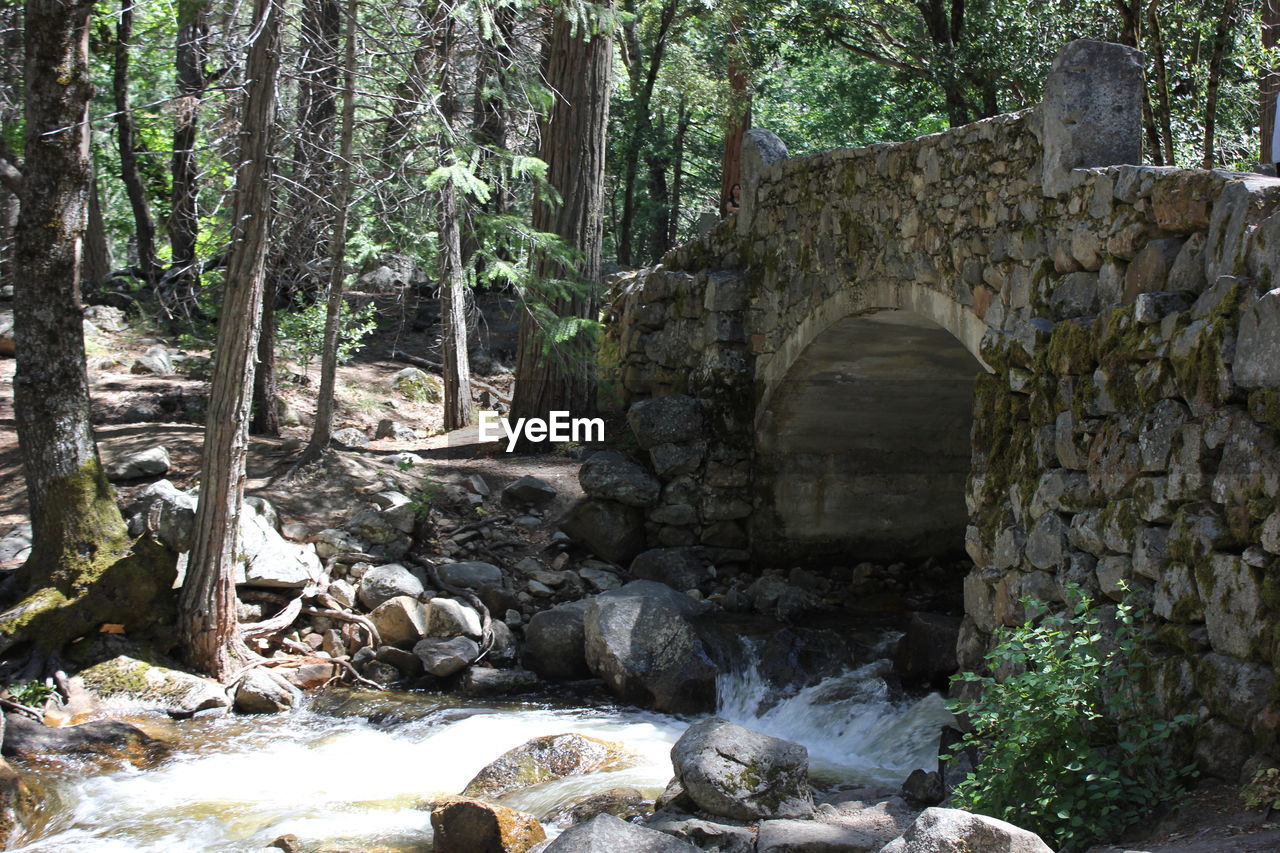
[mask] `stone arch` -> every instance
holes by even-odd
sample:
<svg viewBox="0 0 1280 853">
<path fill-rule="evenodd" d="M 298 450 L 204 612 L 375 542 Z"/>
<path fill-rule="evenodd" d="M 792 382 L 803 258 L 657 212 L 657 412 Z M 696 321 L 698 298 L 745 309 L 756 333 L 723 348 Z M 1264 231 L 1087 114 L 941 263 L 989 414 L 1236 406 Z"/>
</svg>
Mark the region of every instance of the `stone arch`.
<svg viewBox="0 0 1280 853">
<path fill-rule="evenodd" d="M 756 488 L 763 508 L 752 517 L 752 543 L 757 555 L 792 561 L 885 559 L 960 555 L 968 516 L 963 494 L 970 467 L 974 378 L 988 368 L 977 352 L 987 325 L 945 292 L 918 285 L 881 284 L 840 290 L 818 306 L 787 336 L 774 356 L 756 368 L 761 394 L 755 417 Z"/>
</svg>

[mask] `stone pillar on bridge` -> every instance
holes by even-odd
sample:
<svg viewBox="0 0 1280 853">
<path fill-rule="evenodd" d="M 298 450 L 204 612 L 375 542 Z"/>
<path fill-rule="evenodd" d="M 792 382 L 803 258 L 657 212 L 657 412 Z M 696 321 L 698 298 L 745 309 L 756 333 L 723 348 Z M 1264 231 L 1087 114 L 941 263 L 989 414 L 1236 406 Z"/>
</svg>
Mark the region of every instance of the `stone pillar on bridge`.
<svg viewBox="0 0 1280 853">
<path fill-rule="evenodd" d="M 744 236 L 750 232 L 761 170 L 770 164 L 787 158 L 788 154 L 785 143 L 775 134 L 770 131 L 762 129 L 750 129 L 743 134 L 741 159 L 741 195 L 740 208 L 737 214 L 737 231 Z"/>
<path fill-rule="evenodd" d="M 1141 155 L 1143 71 L 1143 54 L 1134 48 L 1114 43 L 1077 39 L 1064 46 L 1055 59 L 1047 81 L 1042 107 L 1042 142 L 1044 150 L 1042 184 L 1044 196 L 1057 197 L 1072 187 L 1071 170 L 1123 164 L 1139 164 Z"/>
</svg>

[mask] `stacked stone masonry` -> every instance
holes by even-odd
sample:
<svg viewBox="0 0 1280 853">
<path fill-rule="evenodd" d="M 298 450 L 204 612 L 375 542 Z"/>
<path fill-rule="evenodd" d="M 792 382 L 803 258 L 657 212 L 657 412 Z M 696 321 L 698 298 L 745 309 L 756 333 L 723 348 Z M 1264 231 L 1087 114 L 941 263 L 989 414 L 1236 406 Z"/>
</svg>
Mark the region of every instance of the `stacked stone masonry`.
<svg viewBox="0 0 1280 853">
<path fill-rule="evenodd" d="M 1232 777 L 1257 753 L 1280 759 L 1280 619 L 1280 288 L 1280 181 L 1249 174 L 1096 163 L 1047 176 L 1063 139 L 1045 140 L 1044 106 L 905 142 L 782 160 L 772 136 L 751 131 L 742 211 L 651 267 L 617 281 L 606 354 L 625 404 L 669 396 L 702 409 L 701 432 L 669 446 L 645 448 L 664 487 L 658 504 L 647 510 L 651 543 L 752 550 L 771 529 L 770 469 L 754 438 L 764 413 L 804 348 L 840 319 L 887 310 L 914 312 L 948 331 L 975 356 L 971 464 L 964 497 L 968 520 L 964 546 L 977 567 L 964 581 L 966 612 L 958 651 L 961 668 L 979 667 L 998 627 L 1020 623 L 1024 596 L 1061 603 L 1073 584 L 1104 600 L 1128 596 L 1154 613 L 1156 645 L 1149 685 L 1170 712 L 1196 714 L 1195 752 L 1206 771 Z"/>
</svg>

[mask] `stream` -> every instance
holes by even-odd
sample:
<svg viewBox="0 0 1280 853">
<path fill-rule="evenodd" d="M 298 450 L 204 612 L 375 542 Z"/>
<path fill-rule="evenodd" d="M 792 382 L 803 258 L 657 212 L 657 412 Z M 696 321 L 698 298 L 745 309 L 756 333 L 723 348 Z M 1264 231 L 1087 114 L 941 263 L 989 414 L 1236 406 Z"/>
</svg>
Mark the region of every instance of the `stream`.
<svg viewBox="0 0 1280 853">
<path fill-rule="evenodd" d="M 226 716 L 177 722 L 159 714 L 127 715 L 129 720 L 173 744 L 172 754 L 150 771 L 65 760 L 18 768 L 42 788 L 45 798 L 41 819 L 9 849 L 98 853 L 258 850 L 283 834 L 296 834 L 308 851 L 374 851 L 384 853 L 431 850 L 430 803 L 436 796 L 460 792 L 477 772 L 504 752 L 538 736 L 575 732 L 624 743 L 641 757 L 634 767 L 568 778 L 514 792 L 500 801 L 543 819 L 584 796 L 617 786 L 633 786 L 655 797 L 671 779 L 670 747 L 692 720 L 575 698 L 483 702 L 436 694 L 339 690 L 313 694 L 305 708 L 265 717 Z M 800 690 L 770 689 L 750 653 L 736 674 L 719 676 L 720 715 L 742 725 L 805 744 L 810 751 L 812 782 L 822 790 L 864 785 L 896 787 L 913 768 L 935 764 L 938 728 L 951 720 L 939 695 L 896 699 L 883 678 L 888 661 L 874 661 Z M 547 824 L 549 836 L 565 827 Z"/>
</svg>

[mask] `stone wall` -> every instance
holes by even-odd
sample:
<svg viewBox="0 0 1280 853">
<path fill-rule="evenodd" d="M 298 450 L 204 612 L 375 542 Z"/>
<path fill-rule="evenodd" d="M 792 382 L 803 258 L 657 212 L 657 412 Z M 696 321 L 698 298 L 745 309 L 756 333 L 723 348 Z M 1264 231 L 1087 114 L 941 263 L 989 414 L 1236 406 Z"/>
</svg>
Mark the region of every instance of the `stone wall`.
<svg viewBox="0 0 1280 853">
<path fill-rule="evenodd" d="M 795 518 L 814 511 L 796 481 L 812 460 L 826 458 L 831 476 L 813 495 L 855 489 L 870 432 L 856 418 L 798 451 L 785 445 L 799 433 L 777 427 L 845 392 L 837 381 L 805 396 L 794 390 L 818 382 L 813 353 L 831 352 L 818 368 L 873 379 L 876 360 L 857 354 L 873 327 L 855 321 L 909 314 L 945 330 L 973 359 L 971 459 L 964 493 L 965 547 L 977 566 L 965 582 L 966 615 L 959 648 L 962 667 L 977 666 L 997 627 L 1019 623 L 1023 595 L 1059 602 L 1070 584 L 1118 600 L 1121 581 L 1157 615 L 1160 658 L 1150 677 L 1169 709 L 1198 713 L 1197 753 L 1206 768 L 1228 777 L 1259 749 L 1279 756 L 1280 701 L 1272 700 L 1275 666 L 1280 663 L 1280 457 L 1280 290 L 1270 291 L 1280 252 L 1280 181 L 1240 174 L 1116 164 L 1140 127 L 1140 101 L 1112 90 L 1106 116 L 1080 115 L 1081 91 L 1139 85 L 1127 48 L 1073 42 L 1055 68 L 1047 105 L 907 142 L 787 159 L 771 134 L 748 134 L 743 210 L 702 238 L 618 282 L 607 352 L 624 402 L 655 413 L 650 397 L 701 410 L 700 432 L 675 449 L 646 448 L 664 487 L 660 505 L 647 511 L 650 539 L 659 544 L 700 543 L 779 559 L 802 556 L 816 542 L 805 538 Z M 918 493 L 955 491 L 954 479 L 907 468 L 922 453 L 887 445 Z M 882 393 L 928 398 L 898 374 Z M 854 522 L 865 498 L 834 505 Z M 854 562 L 866 538 L 846 540 Z M 909 346 L 943 347 L 919 335 Z M 937 538 L 959 537 L 940 521 Z"/>
</svg>

